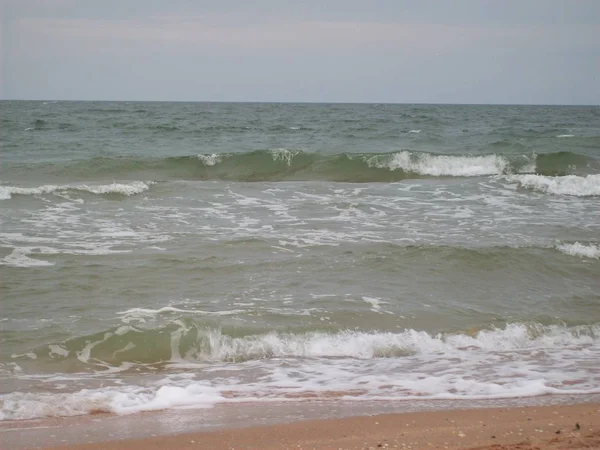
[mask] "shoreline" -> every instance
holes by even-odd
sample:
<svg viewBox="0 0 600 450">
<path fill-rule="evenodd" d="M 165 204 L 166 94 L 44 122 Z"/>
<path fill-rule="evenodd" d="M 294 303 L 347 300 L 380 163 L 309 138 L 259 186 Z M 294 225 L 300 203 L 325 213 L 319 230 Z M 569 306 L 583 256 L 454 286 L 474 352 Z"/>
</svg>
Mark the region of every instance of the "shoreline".
<svg viewBox="0 0 600 450">
<path fill-rule="evenodd" d="M 581 403 L 562 402 L 555 404 L 498 406 L 496 401 L 483 406 L 476 402 L 457 401 L 454 408 L 432 407 L 396 412 L 386 412 L 387 402 L 379 402 L 371 410 L 353 402 L 344 404 L 335 401 L 278 403 L 273 405 L 231 404 L 211 409 L 157 411 L 124 416 L 105 414 L 4 423 L 0 431 L 0 443 L 3 449 L 24 448 L 108 450 L 151 449 L 167 448 L 172 449 L 289 449 L 450 448 L 462 449 L 547 448 L 600 448 L 600 400 L 594 395 Z"/>
<path fill-rule="evenodd" d="M 229 429 L 218 431 L 162 436 L 132 440 L 111 441 L 54 448 L 58 450 L 90 450 L 171 449 L 273 449 L 373 449 L 384 448 L 505 449 L 600 448 L 600 404 L 581 404 L 579 405 L 535 407 L 504 409 L 491 408 L 487 409 L 440 411 L 391 414 L 335 419 L 305 421 L 276 425 Z"/>
</svg>

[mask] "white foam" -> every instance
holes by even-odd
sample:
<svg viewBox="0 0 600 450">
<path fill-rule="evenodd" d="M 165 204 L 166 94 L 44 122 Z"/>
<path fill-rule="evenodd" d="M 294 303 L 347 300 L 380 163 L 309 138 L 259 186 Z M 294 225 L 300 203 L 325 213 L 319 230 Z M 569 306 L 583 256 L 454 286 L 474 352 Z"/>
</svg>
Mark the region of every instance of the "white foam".
<svg viewBox="0 0 600 450">
<path fill-rule="evenodd" d="M 361 298 L 367 303 L 371 305 L 371 310 L 375 312 L 380 312 L 381 308 L 381 305 L 386 303 L 388 302 L 383 301 L 379 298 L 376 298 L 364 296 Z"/>
<path fill-rule="evenodd" d="M 584 257 L 595 259 L 600 259 L 600 245 L 591 243 L 587 244 L 584 244 L 577 242 L 573 243 L 564 243 L 556 245 L 556 249 L 563 253 L 571 256 Z"/>
<path fill-rule="evenodd" d="M 65 357 L 69 356 L 69 351 L 63 347 L 55 344 L 50 344 L 49 346 L 48 344 L 49 351 L 50 349 L 49 355 L 52 356 L 56 355 L 57 356 Z"/>
<path fill-rule="evenodd" d="M 14 195 L 29 195 L 60 194 L 70 191 L 81 191 L 99 195 L 108 194 L 117 194 L 129 196 L 141 193 L 150 189 L 154 182 L 133 181 L 129 183 L 115 183 L 104 185 L 70 184 L 64 185 L 47 185 L 31 188 L 27 188 L 11 186 L 0 186 L 0 200 L 5 200 L 9 199 Z"/>
<path fill-rule="evenodd" d="M 51 262 L 28 257 L 34 250 L 38 250 L 38 254 L 56 254 L 57 250 L 46 247 L 15 247 L 11 253 L 0 260 L 0 265 L 7 265 L 15 267 L 37 267 L 50 266 L 55 265 Z"/>
<path fill-rule="evenodd" d="M 118 389 L 86 389 L 72 393 L 49 394 L 41 393 L 25 393 L 17 392 L 0 396 L 0 420 L 22 420 L 46 417 L 71 416 L 102 412 L 110 412 L 120 414 L 129 414 L 139 412 L 181 407 L 207 408 L 224 399 L 216 389 L 199 383 L 193 383 L 184 387 L 168 386 L 145 388 L 134 386 L 123 386 Z"/>
<path fill-rule="evenodd" d="M 579 176 L 574 175 L 562 176 L 524 175 L 514 175 L 506 177 L 510 181 L 517 182 L 521 187 L 555 195 L 566 195 L 583 197 L 586 196 L 596 196 L 600 195 L 600 173 L 595 175 Z"/>
<path fill-rule="evenodd" d="M 278 149 L 273 149 L 270 151 L 274 161 L 279 163 L 279 161 L 284 162 L 289 166 L 290 166 L 294 157 L 301 152 L 297 150 L 291 150 L 284 148 L 280 148 Z"/>
<path fill-rule="evenodd" d="M 114 193 L 129 196 L 144 192 L 150 189 L 154 182 L 148 182 L 136 181 L 127 184 L 115 183 L 109 185 L 89 186 L 85 185 L 73 186 L 72 190 L 80 190 L 90 192 L 96 194 L 110 194 Z"/>
<path fill-rule="evenodd" d="M 132 250 L 112 250 L 108 248 L 91 244 L 81 243 L 69 243 L 69 248 L 55 248 L 44 246 L 15 246 L 10 254 L 0 259 L 0 265 L 9 265 L 15 267 L 28 267 L 51 266 L 55 264 L 49 261 L 41 260 L 30 257 L 32 255 L 55 255 L 62 254 L 85 255 L 103 255 L 119 253 L 127 253 Z M 43 242 L 46 241 L 55 243 L 56 241 L 51 239 L 29 238 L 23 236 L 19 241 Z M 72 248 L 76 246 L 91 247 L 87 249 L 83 248 Z M 9 234 L 0 234 L 1 238 Z"/>
<path fill-rule="evenodd" d="M 222 155 L 213 153 L 214 154 L 199 154 L 198 157 L 206 166 L 213 166 L 221 162 L 222 160 Z"/>
<path fill-rule="evenodd" d="M 600 344 L 600 324 L 592 329 L 583 329 L 575 333 L 565 328 L 558 327 L 528 326 L 520 324 L 512 324 L 503 329 L 483 330 L 474 335 L 458 334 L 443 334 L 431 335 L 423 331 L 407 330 L 400 333 L 370 333 L 355 331 L 343 331 L 336 333 L 313 332 L 301 334 L 272 333 L 234 338 L 223 334 L 218 330 L 208 331 L 208 338 L 212 345 L 208 359 L 222 361 L 291 357 L 313 358 L 318 357 L 345 357 L 363 359 L 368 359 L 410 354 L 427 354 L 441 352 L 450 354 L 465 348 L 475 348 L 487 351 L 509 351 L 540 346 L 549 347 L 567 345 Z"/>
<path fill-rule="evenodd" d="M 158 410 L 176 407 L 208 408 L 219 402 L 225 400 L 216 389 L 198 383 L 194 383 L 184 387 L 170 386 L 162 386 L 155 392 L 150 394 L 150 396 L 138 396 L 132 400 L 130 396 L 119 395 L 112 399 L 111 406 L 116 413 L 123 414 L 145 411 Z"/>
<path fill-rule="evenodd" d="M 5 186 L 0 186 L 0 200 L 6 200 L 11 198 L 11 187 Z"/>
<path fill-rule="evenodd" d="M 570 134 L 562 134 L 560 135 L 555 136 L 558 138 L 566 138 L 573 137 L 576 135 Z"/>
<path fill-rule="evenodd" d="M 474 176 L 493 175 L 505 173 L 510 167 L 509 161 L 504 157 L 495 155 L 469 156 L 435 155 L 424 153 L 414 153 L 406 151 L 402 151 L 392 155 L 365 157 L 365 160 L 370 167 L 385 168 L 392 170 L 402 170 L 406 172 L 432 176 L 450 176 L 465 177 Z"/>
<path fill-rule="evenodd" d="M 203 348 L 210 347 L 211 363 L 193 361 L 188 353 L 183 359 L 173 358 L 164 379 L 149 378 L 143 386 L 129 385 L 107 378 L 109 386 L 66 393 L 30 393 L 16 392 L 0 396 L 0 419 L 30 419 L 40 417 L 85 414 L 102 411 L 124 414 L 168 408 L 205 408 L 223 402 L 285 401 L 338 394 L 341 398 L 356 400 L 467 399 L 509 398 L 550 394 L 575 394 L 600 393 L 600 374 L 595 370 L 600 353 L 600 324 L 568 328 L 563 326 L 544 326 L 537 324 L 511 324 L 502 329 L 490 329 L 468 334 L 444 334 L 432 335 L 422 331 L 408 330 L 398 333 L 368 333 L 353 331 L 294 334 L 274 333 L 236 338 L 221 335 L 217 330 L 203 338 Z M 53 382 L 60 381 L 60 377 L 50 376 Z"/>
<path fill-rule="evenodd" d="M 148 318 L 153 318 L 162 314 L 173 313 L 177 313 L 197 315 L 208 316 L 220 316 L 235 315 L 244 313 L 247 311 L 237 309 L 233 310 L 213 311 L 209 311 L 194 309 L 182 309 L 168 306 L 156 309 L 144 308 L 132 308 L 125 311 L 117 312 L 117 314 L 121 316 L 121 320 L 125 323 L 128 323 L 132 321 L 144 321 Z"/>
</svg>

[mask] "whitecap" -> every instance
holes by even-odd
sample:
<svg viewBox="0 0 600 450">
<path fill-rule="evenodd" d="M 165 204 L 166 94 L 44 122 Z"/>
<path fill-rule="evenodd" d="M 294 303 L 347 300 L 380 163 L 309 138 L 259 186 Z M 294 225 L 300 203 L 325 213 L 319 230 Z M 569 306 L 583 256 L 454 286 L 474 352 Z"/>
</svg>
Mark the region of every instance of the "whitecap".
<svg viewBox="0 0 600 450">
<path fill-rule="evenodd" d="M 0 186 L 0 200 L 8 200 L 14 195 L 29 195 L 36 196 L 47 194 L 53 194 L 60 195 L 65 192 L 72 191 L 86 192 L 99 195 L 110 194 L 116 194 L 130 196 L 147 191 L 155 183 L 151 181 L 135 181 L 127 183 L 119 183 L 115 182 L 111 184 L 101 185 L 74 184 L 58 185 L 45 185 L 33 187 Z"/>
<path fill-rule="evenodd" d="M 29 257 L 33 250 L 37 249 L 42 254 L 56 254 L 57 250 L 47 247 L 15 247 L 11 253 L 0 260 L 0 265 L 5 265 L 22 268 L 50 266 L 54 265 L 53 263 L 45 260 L 41 260 Z"/>
<path fill-rule="evenodd" d="M 520 324 L 512 324 L 502 329 L 482 330 L 473 335 L 448 333 L 432 335 L 424 331 L 419 331 L 410 329 L 399 333 L 381 332 L 340 331 L 336 333 L 310 332 L 299 334 L 278 333 L 274 332 L 237 338 L 221 334 L 220 330 L 208 331 L 209 339 L 214 345 L 210 350 L 209 359 L 217 361 L 223 361 L 274 358 L 338 358 L 342 357 L 364 359 L 369 359 L 411 354 L 451 354 L 471 348 L 492 352 L 517 350 L 534 347 L 552 348 L 567 345 L 590 345 L 600 343 L 600 325 L 589 327 L 581 327 L 573 330 L 563 327 Z"/>
<path fill-rule="evenodd" d="M 586 244 L 578 242 L 572 243 L 563 243 L 556 245 L 556 249 L 563 253 L 571 256 L 592 258 L 593 259 L 600 259 L 600 245 L 591 243 Z"/>
<path fill-rule="evenodd" d="M 364 332 L 347 330 L 338 332 L 276 333 L 231 337 L 214 330 L 203 336 L 202 352 L 210 352 L 200 365 L 188 352 L 180 362 L 178 352 L 174 352 L 168 368 L 186 371 L 169 373 L 162 379 L 147 382 L 142 386 L 122 384 L 69 392 L 16 392 L 0 395 L 0 420 L 8 420 L 86 414 L 102 411 L 124 414 L 171 408 L 208 408 L 222 402 L 258 402 L 281 401 L 336 395 L 347 400 L 480 399 L 526 397 L 548 394 L 583 394 L 600 393 L 598 375 L 593 372 L 599 354 L 600 324 L 572 327 L 516 323 L 502 328 L 493 328 L 467 333 L 446 333 L 434 334 L 410 329 L 400 332 Z M 181 330 L 171 333 L 172 345 L 180 346 Z M 79 352 L 83 359 L 89 356 L 86 352 Z"/>
<path fill-rule="evenodd" d="M 510 181 L 517 182 L 521 187 L 545 193 L 557 195 L 566 195 L 582 197 L 589 196 L 596 196 L 600 195 L 600 174 L 581 176 L 574 175 L 562 176 L 549 176 L 529 174 L 527 175 L 513 175 L 506 178 Z"/>
<path fill-rule="evenodd" d="M 301 152 L 297 150 L 291 150 L 284 148 L 280 148 L 278 149 L 274 149 L 270 151 L 271 155 L 272 155 L 273 161 L 277 162 L 282 161 L 280 162 L 284 162 L 289 166 L 290 166 L 294 157 Z"/>
<path fill-rule="evenodd" d="M 434 155 L 426 153 L 414 153 L 407 151 L 402 151 L 389 156 L 382 157 L 378 155 L 370 157 L 364 157 L 369 167 L 385 168 L 392 170 L 401 170 L 422 175 L 437 176 L 448 176 L 467 177 L 472 176 L 495 175 L 504 173 L 509 169 L 510 165 L 509 161 L 504 157 L 495 155 L 469 156 L 441 155 Z"/>
<path fill-rule="evenodd" d="M 222 161 L 222 155 L 217 154 L 213 153 L 214 154 L 199 154 L 198 157 L 204 164 L 206 166 L 214 166 Z"/>
</svg>

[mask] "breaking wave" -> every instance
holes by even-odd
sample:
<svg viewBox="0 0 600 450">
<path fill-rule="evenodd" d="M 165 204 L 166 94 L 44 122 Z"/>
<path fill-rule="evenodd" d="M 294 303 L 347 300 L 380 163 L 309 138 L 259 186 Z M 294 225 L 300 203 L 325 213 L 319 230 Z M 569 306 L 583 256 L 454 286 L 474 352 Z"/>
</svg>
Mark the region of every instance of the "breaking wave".
<svg viewBox="0 0 600 450">
<path fill-rule="evenodd" d="M 530 174 L 528 175 L 514 175 L 509 177 L 509 180 L 515 181 L 523 188 L 545 193 L 557 195 L 565 195 L 581 197 L 596 196 L 600 195 L 600 174 L 583 176 L 571 175 L 559 177 Z"/>
<path fill-rule="evenodd" d="M 597 376 L 582 367 L 594 367 L 599 355 L 600 324 L 570 327 L 557 325 L 545 326 L 535 323 L 513 323 L 504 327 L 433 335 L 411 329 L 396 333 L 354 331 L 250 334 L 242 336 L 227 335 L 216 329 L 195 329 L 188 323 L 180 321 L 160 330 L 146 331 L 127 326 L 35 350 L 40 356 L 44 352 L 56 359 L 76 358 L 91 363 L 121 354 L 120 369 L 128 370 L 160 348 L 170 367 L 157 381 L 143 385 L 115 383 L 69 392 L 60 391 L 43 393 L 15 392 L 0 396 L 0 420 L 10 420 L 109 412 L 120 414 L 180 407 L 208 408 L 223 402 L 298 401 L 303 399 L 340 397 L 347 400 L 472 399 L 528 397 L 549 394 L 579 394 L 600 393 Z M 49 376 L 45 382 L 55 382 L 93 376 L 87 371 L 78 374 Z M 20 364 L 23 358 L 36 357 L 32 354 L 12 357 Z M 249 371 L 259 375 L 253 379 L 245 379 Z M 172 372 L 179 365 L 185 372 Z M 155 310 L 158 315 L 170 312 Z"/>
<path fill-rule="evenodd" d="M 218 153 L 160 158 L 121 157 L 117 158 L 102 157 L 70 163 L 44 166 L 31 166 L 31 171 L 42 170 L 46 173 L 67 176 L 71 179 L 136 179 L 169 180 L 185 179 L 196 180 L 269 181 L 316 180 L 347 182 L 390 182 L 413 178 L 444 177 L 467 177 L 529 173 L 548 176 L 595 173 L 600 167 L 594 158 L 570 152 L 522 155 L 487 154 L 481 155 L 462 155 L 438 154 L 405 150 L 386 153 L 317 153 L 281 148 L 239 153 Z"/>
<path fill-rule="evenodd" d="M 0 397 L 0 420 L 23 420 L 47 417 L 75 416 L 88 414 L 107 413 L 128 414 L 145 411 L 161 410 L 174 407 L 191 406 L 195 408 L 211 407 L 225 398 L 219 394 L 217 389 L 200 384 L 192 384 L 185 387 L 167 386 L 148 388 L 144 388 L 140 386 L 124 386 L 117 388 L 95 389 L 84 389 L 80 391 L 71 393 L 27 393 L 17 392 Z"/>
<path fill-rule="evenodd" d="M 424 153 L 413 153 L 405 151 L 390 155 L 367 157 L 363 158 L 370 167 L 382 168 L 394 171 L 398 170 L 408 173 L 430 176 L 448 176 L 463 177 L 502 174 L 512 170 L 511 163 L 506 157 L 494 155 L 470 156 L 435 155 Z"/>
<path fill-rule="evenodd" d="M 244 311 L 234 311 L 218 313 L 179 310 L 175 308 L 162 308 L 158 310 L 145 310 L 135 309 L 124 312 L 127 324 L 98 333 L 40 347 L 22 355 L 12 355 L 17 359 L 46 359 L 68 362 L 69 367 L 120 368 L 132 364 L 155 365 L 186 362 L 235 362 L 276 358 L 349 358 L 360 359 L 391 358 L 440 352 L 452 352 L 462 349 L 474 348 L 487 351 L 508 351 L 541 346 L 549 348 L 567 345 L 600 344 L 600 324 L 568 328 L 556 325 L 543 325 L 536 323 L 509 324 L 504 328 L 495 328 L 457 333 L 441 333 L 433 335 L 424 331 L 408 330 L 398 333 L 342 330 L 335 332 L 314 331 L 298 332 L 271 332 L 259 334 L 240 334 L 240 330 L 216 328 L 205 325 L 190 316 L 199 315 L 239 314 Z M 152 316 L 156 317 L 175 312 L 177 317 L 165 324 L 153 328 L 141 326 Z"/>
<path fill-rule="evenodd" d="M 600 245 L 592 243 L 585 243 L 576 242 L 572 243 L 562 243 L 557 245 L 556 249 L 565 254 L 572 256 L 589 258 L 596 259 L 600 259 Z"/>
<path fill-rule="evenodd" d="M 135 181 L 127 183 L 116 183 L 101 185 L 71 184 L 63 185 L 45 185 L 37 187 L 32 187 L 28 188 L 11 186 L 0 186 L 0 200 L 6 200 L 12 198 L 13 195 L 39 195 L 71 192 L 76 191 L 81 192 L 85 192 L 98 195 L 108 195 L 112 194 L 130 196 L 144 192 L 150 189 L 154 182 Z"/>
</svg>

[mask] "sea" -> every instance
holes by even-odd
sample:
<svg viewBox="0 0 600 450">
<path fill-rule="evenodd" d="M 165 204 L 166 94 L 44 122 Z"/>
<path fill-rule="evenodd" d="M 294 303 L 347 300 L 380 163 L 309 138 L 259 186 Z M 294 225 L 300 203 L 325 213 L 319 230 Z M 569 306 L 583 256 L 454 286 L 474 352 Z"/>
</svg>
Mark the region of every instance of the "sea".
<svg viewBox="0 0 600 450">
<path fill-rule="evenodd" d="M 205 103 L 0 101 L 0 247 L 0 420 L 8 421 L 105 413 L 128 414 L 158 410 L 212 408 L 218 405 L 320 400 L 395 404 L 434 401 L 581 398 L 600 393 L 600 106 Z"/>
</svg>

